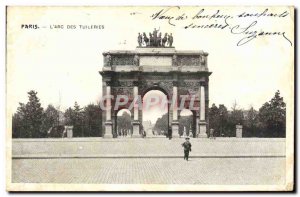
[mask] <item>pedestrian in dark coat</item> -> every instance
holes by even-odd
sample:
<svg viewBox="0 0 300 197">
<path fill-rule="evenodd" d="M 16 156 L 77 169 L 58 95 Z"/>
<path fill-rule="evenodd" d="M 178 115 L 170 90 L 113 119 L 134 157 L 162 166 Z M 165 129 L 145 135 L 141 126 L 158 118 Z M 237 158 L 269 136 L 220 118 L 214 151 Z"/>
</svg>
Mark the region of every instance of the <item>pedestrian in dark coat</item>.
<svg viewBox="0 0 300 197">
<path fill-rule="evenodd" d="M 167 133 L 169 140 L 171 140 L 172 136 L 172 131 L 171 127 L 168 127 L 168 135 Z"/>
<path fill-rule="evenodd" d="M 189 152 L 191 152 L 192 151 L 191 146 L 192 148 L 191 142 L 190 144 L 189 139 L 191 138 L 187 137 L 185 142 L 183 143 L 182 144 L 183 148 L 184 146 L 184 159 L 188 161 L 189 156 Z"/>
</svg>

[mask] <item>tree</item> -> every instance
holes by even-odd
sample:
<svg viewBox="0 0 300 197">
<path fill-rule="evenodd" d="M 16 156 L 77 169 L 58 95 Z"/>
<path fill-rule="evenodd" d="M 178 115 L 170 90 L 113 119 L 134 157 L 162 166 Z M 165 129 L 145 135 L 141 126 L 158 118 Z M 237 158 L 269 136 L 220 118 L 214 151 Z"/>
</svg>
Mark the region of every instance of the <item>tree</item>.
<svg viewBox="0 0 300 197">
<path fill-rule="evenodd" d="M 22 131 L 25 131 L 23 118 L 24 116 L 17 112 L 17 113 L 14 114 L 12 120 L 12 137 L 15 138 L 21 138 L 22 136 Z"/>
<path fill-rule="evenodd" d="M 83 120 L 83 116 L 82 107 L 81 109 L 77 102 L 76 101 L 74 105 L 73 118 L 73 124 L 74 128 L 73 129 L 73 133 L 74 137 L 84 137 Z"/>
<path fill-rule="evenodd" d="M 26 111 L 25 104 L 23 103 L 19 103 L 20 106 L 17 108 L 17 112 L 13 115 L 12 122 L 12 137 L 15 138 L 20 138 L 24 137 L 28 135 L 28 128 L 26 120 L 25 122 Z"/>
<path fill-rule="evenodd" d="M 117 119 L 117 131 L 118 133 L 113 134 L 116 136 L 120 135 L 124 135 L 125 133 L 129 134 L 128 132 L 132 129 L 131 120 L 131 116 L 128 112 L 124 111 L 121 116 L 118 116 Z"/>
<path fill-rule="evenodd" d="M 100 106 L 92 104 L 89 104 L 89 105 L 85 107 L 83 112 L 84 120 L 84 137 L 97 137 L 102 136 L 102 120 L 101 122 L 102 112 Z"/>
<path fill-rule="evenodd" d="M 44 113 L 43 130 L 44 130 L 48 131 L 51 127 L 56 126 L 60 125 L 59 124 L 59 112 L 53 105 L 49 104 Z"/>
<path fill-rule="evenodd" d="M 161 118 L 158 118 L 155 124 L 154 129 L 158 131 L 159 134 L 162 134 L 167 135 L 168 131 L 168 113 L 164 114 Z"/>
<path fill-rule="evenodd" d="M 220 131 L 220 136 L 223 137 L 229 137 L 231 132 L 229 127 L 228 126 L 228 111 L 225 105 L 221 104 L 219 105 L 220 125 L 219 129 Z"/>
<path fill-rule="evenodd" d="M 285 137 L 286 133 L 286 127 L 285 129 L 286 123 L 286 105 L 281 96 L 279 90 L 275 93 L 275 95 L 270 101 L 265 103 L 259 110 L 259 114 L 258 115 L 259 119 L 259 123 L 263 130 L 262 136 L 265 137 Z"/>
<path fill-rule="evenodd" d="M 235 101 L 232 106 L 232 110 L 228 117 L 227 130 L 227 134 L 225 134 L 229 137 L 233 137 L 236 136 L 236 125 L 241 124 L 241 126 L 244 122 L 244 114 L 243 110 L 238 108 L 237 102 Z"/>
<path fill-rule="evenodd" d="M 73 113 L 74 115 L 74 111 L 70 106 L 68 109 L 66 109 L 65 113 L 64 111 L 65 124 L 69 126 L 73 125 L 73 115 L 74 117 Z"/>
<path fill-rule="evenodd" d="M 251 106 L 251 107 L 246 113 L 246 115 L 243 126 L 243 137 L 259 137 L 258 117 L 258 112 Z"/>
<path fill-rule="evenodd" d="M 232 135 L 232 131 L 229 124 L 229 113 L 225 105 L 224 104 L 220 104 L 219 107 L 219 109 L 214 103 L 209 110 L 208 116 L 209 114 L 209 129 L 214 129 L 214 136 L 219 137 L 217 136 L 224 137 L 231 137 Z"/>
<path fill-rule="evenodd" d="M 67 109 L 64 114 L 65 118 L 66 125 L 72 125 L 73 127 L 73 136 L 76 137 L 84 137 L 84 118 L 82 108 L 81 109 L 77 102 L 75 102 L 74 107 L 74 109 L 70 108 Z"/>
<path fill-rule="evenodd" d="M 41 138 L 46 136 L 46 131 L 42 129 L 42 124 L 44 120 L 43 108 L 41 106 L 40 101 L 37 96 L 37 92 L 33 90 L 32 90 L 28 92 L 28 96 L 29 100 L 26 104 L 20 103 L 19 102 L 20 105 L 17 110 L 17 111 L 13 116 L 12 126 L 13 130 L 13 137 L 36 138 Z"/>
<path fill-rule="evenodd" d="M 216 136 L 220 136 L 220 112 L 218 107 L 214 104 L 212 104 L 212 106 L 209 110 L 209 129 L 214 129 L 214 134 L 213 134 L 216 138 Z"/>
</svg>

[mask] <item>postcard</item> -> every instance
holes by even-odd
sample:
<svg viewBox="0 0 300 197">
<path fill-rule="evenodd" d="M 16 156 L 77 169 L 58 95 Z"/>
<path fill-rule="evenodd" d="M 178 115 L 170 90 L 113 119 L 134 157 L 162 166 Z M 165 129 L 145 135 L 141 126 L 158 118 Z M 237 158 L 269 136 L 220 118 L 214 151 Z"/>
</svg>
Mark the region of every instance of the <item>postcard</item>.
<svg viewBox="0 0 300 197">
<path fill-rule="evenodd" d="M 8 191 L 290 191 L 294 190 L 294 53 L 295 48 L 294 23 L 294 7 L 284 6 L 159 6 L 153 7 L 139 6 L 8 6 L 6 10 L 7 21 L 6 32 L 6 176 Z"/>
</svg>

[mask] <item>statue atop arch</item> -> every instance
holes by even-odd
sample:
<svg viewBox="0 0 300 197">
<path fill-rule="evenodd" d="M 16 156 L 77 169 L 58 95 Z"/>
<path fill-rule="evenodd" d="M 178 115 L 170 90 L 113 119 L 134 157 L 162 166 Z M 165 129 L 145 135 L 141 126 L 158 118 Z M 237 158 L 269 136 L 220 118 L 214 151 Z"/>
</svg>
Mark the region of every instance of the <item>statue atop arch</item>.
<svg viewBox="0 0 300 197">
<path fill-rule="evenodd" d="M 172 33 L 164 33 L 160 32 L 160 28 L 158 29 L 154 28 L 153 32 L 149 32 L 149 37 L 146 36 L 148 35 L 144 32 L 142 33 L 138 33 L 137 42 L 138 40 L 138 46 L 141 47 L 173 47 L 173 37 Z"/>
</svg>

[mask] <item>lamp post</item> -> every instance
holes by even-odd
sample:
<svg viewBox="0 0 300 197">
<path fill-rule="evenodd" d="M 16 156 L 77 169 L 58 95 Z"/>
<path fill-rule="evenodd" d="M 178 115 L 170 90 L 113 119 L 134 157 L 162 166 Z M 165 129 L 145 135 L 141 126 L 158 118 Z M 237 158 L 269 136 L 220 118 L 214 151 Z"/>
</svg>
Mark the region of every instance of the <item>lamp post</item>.
<svg viewBox="0 0 300 197">
<path fill-rule="evenodd" d="M 223 114 L 221 110 L 220 115 L 220 137 L 223 137 Z"/>
</svg>

